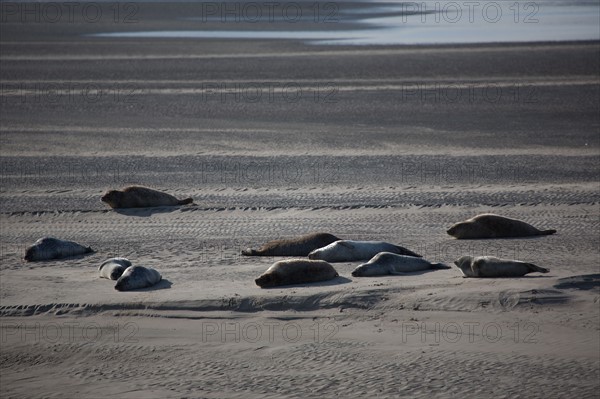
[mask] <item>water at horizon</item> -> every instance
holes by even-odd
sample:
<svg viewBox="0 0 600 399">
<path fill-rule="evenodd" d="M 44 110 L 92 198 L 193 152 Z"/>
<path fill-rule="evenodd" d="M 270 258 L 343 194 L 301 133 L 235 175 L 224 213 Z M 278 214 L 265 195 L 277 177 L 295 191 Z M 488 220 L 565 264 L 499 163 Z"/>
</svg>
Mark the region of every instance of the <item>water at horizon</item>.
<svg viewBox="0 0 600 399">
<path fill-rule="evenodd" d="M 230 39 L 297 39 L 313 44 L 368 45 L 488 43 L 557 41 L 600 40 L 600 1 L 543 1 L 437 1 L 360 3 L 365 7 L 344 8 L 344 3 L 324 2 L 317 15 L 292 15 L 274 11 L 271 17 L 251 5 L 261 2 L 226 2 L 214 3 L 217 9 L 207 9 L 207 15 L 192 15 L 178 18 L 183 21 L 197 21 L 200 25 L 212 22 L 221 23 L 219 29 L 101 32 L 91 35 L 97 37 L 163 38 Z M 221 15 L 218 8 L 225 4 L 234 4 L 232 14 Z M 274 23 L 268 30 L 256 30 L 256 23 Z M 292 30 L 297 22 L 302 22 L 310 29 Z M 315 17 L 320 18 L 320 23 L 309 24 Z M 277 3 L 286 6 L 299 3 Z"/>
</svg>

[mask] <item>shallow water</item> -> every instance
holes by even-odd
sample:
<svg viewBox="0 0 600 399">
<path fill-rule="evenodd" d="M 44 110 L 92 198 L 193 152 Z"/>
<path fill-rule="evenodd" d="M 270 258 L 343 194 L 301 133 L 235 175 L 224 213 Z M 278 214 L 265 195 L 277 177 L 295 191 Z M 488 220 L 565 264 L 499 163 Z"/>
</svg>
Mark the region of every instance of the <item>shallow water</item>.
<svg viewBox="0 0 600 399">
<path fill-rule="evenodd" d="M 245 9 L 241 6 L 231 14 L 222 15 L 217 11 L 209 15 L 180 17 L 185 21 L 196 21 L 200 23 L 219 23 L 219 28 L 231 27 L 236 29 L 196 30 L 171 30 L 98 33 L 93 35 L 103 37 L 225 39 L 297 39 L 314 44 L 366 45 L 487 43 L 591 40 L 600 40 L 600 1 L 563 2 L 552 1 L 422 1 L 414 2 L 391 3 L 384 6 L 380 3 L 372 6 L 344 9 L 344 4 L 326 3 L 316 15 L 314 9 L 294 14 L 273 12 L 272 16 L 266 11 Z M 269 30 L 256 30 L 255 22 L 272 23 Z M 311 29 L 289 30 L 297 27 L 298 22 Z M 309 23 L 318 18 L 320 23 Z"/>
</svg>

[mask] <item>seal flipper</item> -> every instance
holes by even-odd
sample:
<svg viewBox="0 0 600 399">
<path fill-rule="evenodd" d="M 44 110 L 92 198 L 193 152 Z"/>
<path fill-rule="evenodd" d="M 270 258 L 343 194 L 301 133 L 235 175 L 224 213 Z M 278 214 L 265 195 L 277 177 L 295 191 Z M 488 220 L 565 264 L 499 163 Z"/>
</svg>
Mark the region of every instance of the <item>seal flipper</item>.
<svg viewBox="0 0 600 399">
<path fill-rule="evenodd" d="M 554 229 L 550 229 L 548 230 L 544 230 L 540 232 L 542 236 L 543 235 L 551 235 L 556 233 L 558 231 Z"/>
<path fill-rule="evenodd" d="M 526 263 L 526 264 L 529 268 L 530 272 L 536 272 L 545 273 L 549 273 L 549 269 L 543 268 L 531 263 Z"/>
<path fill-rule="evenodd" d="M 180 200 L 178 204 L 179 205 L 184 205 L 193 203 L 193 199 L 191 198 L 185 198 L 187 199 Z"/>
<path fill-rule="evenodd" d="M 443 263 L 431 263 L 431 269 L 451 269 L 451 267 L 446 265 Z"/>
<path fill-rule="evenodd" d="M 417 257 L 422 258 L 422 255 L 420 255 L 408 249 L 398 245 L 395 245 L 395 246 L 399 252 L 399 254 L 413 257 Z"/>
</svg>

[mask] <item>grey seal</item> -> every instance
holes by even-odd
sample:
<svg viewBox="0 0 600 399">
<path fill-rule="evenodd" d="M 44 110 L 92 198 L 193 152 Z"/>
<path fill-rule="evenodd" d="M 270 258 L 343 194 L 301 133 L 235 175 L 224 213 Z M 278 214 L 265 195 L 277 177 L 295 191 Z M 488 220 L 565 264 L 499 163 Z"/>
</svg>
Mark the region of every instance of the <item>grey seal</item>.
<svg viewBox="0 0 600 399">
<path fill-rule="evenodd" d="M 131 262 L 127 259 L 118 257 L 116 258 L 112 258 L 107 260 L 100 265 L 98 269 L 101 277 L 113 280 L 118 280 L 126 269 L 131 266 Z"/>
<path fill-rule="evenodd" d="M 149 188 L 141 186 L 130 186 L 119 190 L 111 190 L 107 192 L 101 197 L 101 201 L 107 204 L 112 208 L 143 208 L 148 207 L 171 206 L 183 205 L 193 203 L 192 197 L 180 200 L 169 194 Z"/>
<path fill-rule="evenodd" d="M 380 241 L 365 241 L 339 240 L 322 248 L 317 249 L 313 251 L 308 255 L 309 259 L 320 260 L 324 260 L 330 262 L 342 262 L 368 260 L 380 252 L 388 252 L 417 257 L 421 256 L 403 247 L 389 243 Z"/>
<path fill-rule="evenodd" d="M 332 234 L 318 232 L 308 234 L 293 238 L 269 241 L 257 249 L 253 249 L 249 248 L 242 251 L 242 255 L 249 256 L 307 256 L 311 251 L 325 246 L 340 239 Z"/>
<path fill-rule="evenodd" d="M 460 269 L 465 277 L 521 277 L 529 273 L 539 272 L 540 273 L 549 273 L 548 269 L 540 267 L 534 264 L 515 260 L 510 260 L 487 256 L 474 257 L 470 256 L 463 256 L 454 262 L 456 266 Z"/>
<path fill-rule="evenodd" d="M 119 291 L 126 291 L 149 287 L 150 287 L 158 283 L 162 278 L 161 274 L 156 270 L 152 268 L 141 266 L 129 266 L 123 273 L 116 282 L 115 289 Z"/>
<path fill-rule="evenodd" d="M 45 237 L 39 239 L 32 245 L 26 249 L 23 259 L 29 262 L 64 258 L 93 252 L 92 248 L 88 246 L 84 246 L 74 242 L 50 237 Z"/>
<path fill-rule="evenodd" d="M 294 259 L 277 261 L 259 277 L 254 282 L 262 288 L 298 284 L 317 282 L 331 280 L 338 276 L 337 271 L 327 262 L 318 260 Z"/>
<path fill-rule="evenodd" d="M 352 271 L 352 276 L 357 277 L 362 277 L 388 275 L 402 275 L 406 273 L 434 269 L 450 269 L 450 267 L 442 263 L 432 263 L 422 258 L 397 254 L 388 252 L 380 252 L 367 262 L 360 265 Z"/>
<path fill-rule="evenodd" d="M 488 213 L 478 215 L 470 219 L 455 224 L 447 230 L 448 234 L 459 239 L 474 239 L 497 238 L 524 237 L 531 236 L 550 235 L 556 233 L 555 229 L 545 230 L 540 230 L 525 222 L 515 219 L 493 214 Z"/>
</svg>

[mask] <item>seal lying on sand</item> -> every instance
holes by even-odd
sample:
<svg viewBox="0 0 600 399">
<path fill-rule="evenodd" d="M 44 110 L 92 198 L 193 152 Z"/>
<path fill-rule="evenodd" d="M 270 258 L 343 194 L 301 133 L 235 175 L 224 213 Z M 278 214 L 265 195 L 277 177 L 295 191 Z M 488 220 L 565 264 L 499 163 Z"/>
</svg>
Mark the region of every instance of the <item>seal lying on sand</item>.
<svg viewBox="0 0 600 399">
<path fill-rule="evenodd" d="M 531 236 L 548 235 L 556 233 L 556 230 L 540 230 L 525 222 L 519 220 L 492 214 L 481 214 L 462 222 L 457 223 L 447 230 L 448 234 L 459 239 L 473 239 L 496 238 L 522 237 Z"/>
<path fill-rule="evenodd" d="M 324 233 L 311 233 L 305 235 L 293 238 L 274 240 L 266 243 L 258 249 L 253 249 L 249 248 L 242 251 L 242 255 L 251 256 L 307 256 L 311 251 L 325 246 L 340 239 L 332 234 Z"/>
<path fill-rule="evenodd" d="M 417 257 L 421 256 L 403 247 L 389 243 L 378 241 L 362 241 L 340 240 L 321 248 L 317 249 L 313 251 L 308 255 L 309 259 L 322 260 L 330 262 L 343 262 L 365 260 L 370 259 L 380 252 L 388 252 Z"/>
<path fill-rule="evenodd" d="M 386 275 L 402 275 L 406 273 L 434 269 L 450 269 L 450 267 L 441 263 L 432 263 L 422 258 L 397 254 L 388 252 L 381 252 L 376 255 L 366 263 L 360 265 L 352 271 L 352 276 L 357 277 L 377 276 Z"/>
<path fill-rule="evenodd" d="M 158 283 L 162 278 L 161 274 L 154 269 L 141 266 L 131 266 L 126 269 L 118 280 L 114 288 L 119 291 L 125 291 L 143 288 L 150 287 Z"/>
<path fill-rule="evenodd" d="M 62 240 L 50 237 L 45 237 L 39 239 L 32 245 L 26 249 L 23 259 L 26 261 L 36 261 L 58 259 L 93 252 L 92 248 L 81 245 L 71 241 Z"/>
<path fill-rule="evenodd" d="M 100 277 L 109 279 L 114 280 L 118 280 L 126 269 L 131 266 L 131 262 L 125 258 L 112 258 L 107 260 L 100 265 L 98 269 L 100 273 Z"/>
<path fill-rule="evenodd" d="M 180 200 L 169 194 L 145 187 L 139 186 L 130 186 L 119 190 L 110 190 L 101 197 L 101 201 L 106 203 L 112 208 L 143 208 L 148 207 L 171 206 L 183 205 L 193 203 L 193 199 L 191 198 Z"/>
<path fill-rule="evenodd" d="M 469 256 L 463 256 L 454 262 L 457 267 L 462 271 L 465 277 L 520 277 L 532 272 L 548 273 L 549 270 L 530 263 L 514 260 L 502 259 L 490 256 L 473 257 Z"/>
<path fill-rule="evenodd" d="M 308 283 L 330 280 L 338 276 L 338 274 L 331 264 L 319 260 L 315 261 L 302 259 L 291 259 L 276 262 L 259 277 L 255 280 L 256 284 L 262 288 L 266 288 L 278 286 Z"/>
</svg>

